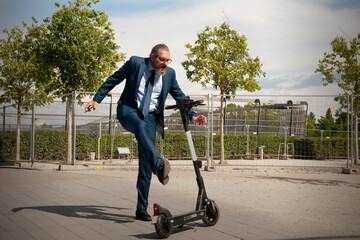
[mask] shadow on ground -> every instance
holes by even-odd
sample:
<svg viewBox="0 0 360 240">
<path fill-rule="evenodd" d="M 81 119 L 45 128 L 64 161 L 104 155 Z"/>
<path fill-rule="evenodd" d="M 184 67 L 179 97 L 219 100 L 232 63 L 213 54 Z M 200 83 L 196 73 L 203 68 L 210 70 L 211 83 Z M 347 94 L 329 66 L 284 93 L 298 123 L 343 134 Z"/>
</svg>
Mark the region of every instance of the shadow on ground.
<svg viewBox="0 0 360 240">
<path fill-rule="evenodd" d="M 178 233 L 179 233 L 187 231 L 196 231 L 196 229 L 200 227 L 204 227 L 203 225 L 196 223 L 190 223 L 185 225 L 181 227 L 173 227 L 171 234 L 171 235 L 175 235 Z M 141 234 L 131 235 L 139 239 L 159 239 L 159 237 L 155 231 L 155 227 L 153 233 L 143 234 Z"/>
<path fill-rule="evenodd" d="M 332 240 L 334 239 L 339 240 L 356 239 L 360 239 L 360 236 L 354 236 L 350 235 L 348 236 L 323 236 L 317 237 L 301 238 L 291 238 L 291 240 Z M 272 239 L 275 240 L 289 240 L 287 239 Z"/>
<path fill-rule="evenodd" d="M 129 209 L 116 207 L 98 206 L 89 205 L 87 206 L 71 206 L 65 205 L 63 206 L 43 206 L 25 207 L 21 207 L 12 209 L 13 212 L 17 212 L 25 210 L 36 210 L 51 213 L 62 215 L 68 217 L 81 218 L 101 220 L 113 221 L 117 223 L 126 223 L 135 221 L 135 217 L 127 215 L 121 213 L 122 210 L 127 210 Z"/>
<path fill-rule="evenodd" d="M 284 181 L 296 184 L 307 184 L 323 186 L 345 186 L 355 188 L 360 188 L 360 184 L 345 182 L 347 181 L 331 180 L 309 179 L 301 178 L 283 177 L 279 177 L 267 176 L 265 177 L 261 176 L 263 177 L 258 177 L 256 178 L 267 179 L 271 179 L 275 180 Z"/>
</svg>

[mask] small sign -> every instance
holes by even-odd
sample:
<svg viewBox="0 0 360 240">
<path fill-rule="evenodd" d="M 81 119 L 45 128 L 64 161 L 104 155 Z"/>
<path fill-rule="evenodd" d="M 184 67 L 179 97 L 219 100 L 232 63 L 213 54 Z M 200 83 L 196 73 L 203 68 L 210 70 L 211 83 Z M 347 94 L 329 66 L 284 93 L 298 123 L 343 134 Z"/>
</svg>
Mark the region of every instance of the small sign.
<svg viewBox="0 0 360 240">
<path fill-rule="evenodd" d="M 127 147 L 117 147 L 118 153 L 121 154 L 130 154 L 129 148 Z"/>
</svg>

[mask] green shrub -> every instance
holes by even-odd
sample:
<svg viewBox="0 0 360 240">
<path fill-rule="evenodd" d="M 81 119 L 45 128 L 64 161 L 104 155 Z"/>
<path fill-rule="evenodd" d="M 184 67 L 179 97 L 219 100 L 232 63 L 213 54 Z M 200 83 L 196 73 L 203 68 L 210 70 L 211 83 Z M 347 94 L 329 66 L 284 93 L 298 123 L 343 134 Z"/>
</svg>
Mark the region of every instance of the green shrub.
<svg viewBox="0 0 360 240">
<path fill-rule="evenodd" d="M 288 153 L 295 158 L 308 158 L 312 159 L 325 158 L 345 158 L 347 155 L 347 139 L 339 137 L 325 138 L 321 141 L 320 137 L 287 137 Z M 62 161 L 66 160 L 67 150 L 67 131 L 37 131 L 35 135 L 35 160 L 55 160 Z M 272 136 L 249 136 L 249 154 L 254 155 L 258 154 L 258 147 L 264 146 L 264 158 L 277 158 L 278 153 L 283 154 L 284 150 L 284 137 Z M 185 133 L 166 133 L 163 145 L 163 152 L 165 157 L 172 159 L 178 159 L 191 158 Z M 224 135 L 225 147 L 225 155 L 227 159 L 241 159 L 247 154 L 247 136 L 243 135 L 229 135 Z M 76 138 L 76 159 L 81 160 L 86 160 L 90 158 L 90 152 L 98 152 L 98 139 L 92 139 L 85 133 L 78 132 Z M 114 142 L 112 156 L 114 158 L 118 158 L 117 147 L 131 147 L 133 144 L 133 155 L 136 159 L 138 155 L 137 143 L 132 142 L 135 135 L 123 134 L 113 136 Z M 5 131 L 5 160 L 15 160 L 15 155 L 16 131 Z M 206 136 L 202 134 L 193 134 L 192 136 L 197 155 L 199 159 L 206 157 L 207 141 Z M 21 160 L 30 160 L 30 147 L 31 131 L 21 131 Z M 111 148 L 112 136 L 108 134 L 103 134 L 100 140 L 100 153 L 102 159 L 111 158 Z M 216 160 L 220 155 L 220 135 L 213 135 L 213 155 Z M 160 153 L 160 136 L 156 137 L 156 148 Z"/>
</svg>

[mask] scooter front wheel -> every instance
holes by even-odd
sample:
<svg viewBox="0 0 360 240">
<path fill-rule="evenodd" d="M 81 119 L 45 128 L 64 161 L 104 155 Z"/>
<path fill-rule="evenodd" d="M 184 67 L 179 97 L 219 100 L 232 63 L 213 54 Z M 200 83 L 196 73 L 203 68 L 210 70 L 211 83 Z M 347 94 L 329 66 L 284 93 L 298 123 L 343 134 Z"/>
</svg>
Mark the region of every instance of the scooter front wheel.
<svg viewBox="0 0 360 240">
<path fill-rule="evenodd" d="M 220 211 L 218 206 L 215 202 L 211 203 L 213 204 L 214 210 L 212 210 L 208 207 L 207 206 L 206 216 L 201 220 L 208 226 L 214 226 L 218 221 L 220 217 Z"/>
<path fill-rule="evenodd" d="M 155 225 L 155 229 L 157 233 L 160 238 L 164 239 L 168 238 L 171 234 L 172 230 L 172 225 L 167 223 L 166 219 L 166 215 L 165 214 L 161 214 L 158 216 L 158 220 L 156 224 Z"/>
</svg>

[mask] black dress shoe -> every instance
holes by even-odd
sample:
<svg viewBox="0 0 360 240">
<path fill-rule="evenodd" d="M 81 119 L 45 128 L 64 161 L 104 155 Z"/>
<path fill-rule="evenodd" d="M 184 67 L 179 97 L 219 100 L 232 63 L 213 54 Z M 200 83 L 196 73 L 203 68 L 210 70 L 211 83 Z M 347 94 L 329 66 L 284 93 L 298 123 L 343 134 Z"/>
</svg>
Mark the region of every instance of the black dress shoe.
<svg viewBox="0 0 360 240">
<path fill-rule="evenodd" d="M 137 209 L 136 212 L 136 219 L 144 221 L 151 221 L 152 219 L 150 215 L 149 215 L 145 209 Z"/>
<path fill-rule="evenodd" d="M 156 174 L 160 182 L 164 185 L 165 185 L 169 182 L 169 178 L 168 174 L 170 173 L 171 167 L 169 161 L 166 159 L 162 160 L 164 161 L 163 167 L 162 167 L 157 170 L 157 174 Z"/>
</svg>

